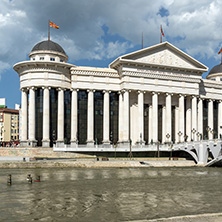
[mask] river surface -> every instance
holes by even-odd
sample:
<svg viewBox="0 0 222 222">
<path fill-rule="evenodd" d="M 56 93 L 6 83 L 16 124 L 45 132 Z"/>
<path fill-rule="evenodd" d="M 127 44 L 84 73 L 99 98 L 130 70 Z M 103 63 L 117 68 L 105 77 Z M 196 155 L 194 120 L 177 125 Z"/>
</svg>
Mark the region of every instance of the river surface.
<svg viewBox="0 0 222 222">
<path fill-rule="evenodd" d="M 197 214 L 222 212 L 222 168 L 195 168 L 113 168 L 89 169 L 85 168 L 59 169 L 0 169 L 0 221 L 89 221 L 128 221 Z M 30 185 L 26 180 L 27 174 L 31 174 L 34 180 L 37 175 L 41 175 L 41 182 L 34 182 Z M 7 175 L 12 174 L 12 186 L 7 186 Z"/>
</svg>

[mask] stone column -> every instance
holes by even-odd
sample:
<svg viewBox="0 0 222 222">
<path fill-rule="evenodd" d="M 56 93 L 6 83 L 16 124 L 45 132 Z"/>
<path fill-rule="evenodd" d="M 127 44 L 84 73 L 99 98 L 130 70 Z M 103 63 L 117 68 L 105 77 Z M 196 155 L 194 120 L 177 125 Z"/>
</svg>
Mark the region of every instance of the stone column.
<svg viewBox="0 0 222 222">
<path fill-rule="evenodd" d="M 162 109 L 162 142 L 163 144 L 167 142 L 166 133 L 166 106 L 163 106 Z"/>
<path fill-rule="evenodd" d="M 222 139 L 222 102 L 220 99 L 218 102 L 218 138 L 221 139 Z"/>
<path fill-rule="evenodd" d="M 153 130 L 152 128 L 153 132 L 153 142 L 156 143 L 158 142 L 158 94 L 155 92 L 153 92 L 152 99 L 152 114 Z"/>
<path fill-rule="evenodd" d="M 77 143 L 78 145 L 78 140 L 77 136 L 78 132 L 77 133 L 78 127 L 77 128 L 78 120 L 78 89 L 72 89 L 71 92 L 72 90 L 71 99 L 71 146 L 76 146 Z"/>
<path fill-rule="evenodd" d="M 63 146 L 64 144 L 64 89 L 60 88 L 58 90 L 58 109 L 57 126 L 57 142 L 58 144 Z"/>
<path fill-rule="evenodd" d="M 189 97 L 187 97 L 186 102 L 186 130 L 187 142 L 190 142 L 191 140 L 191 98 Z"/>
<path fill-rule="evenodd" d="M 22 147 L 25 146 L 27 146 L 27 142 L 28 128 L 28 100 L 27 89 L 24 89 L 23 87 L 22 92 L 21 103 L 22 107 L 20 108 L 22 108 L 21 113 L 22 113 L 21 122 L 21 128 L 22 130 L 20 131 L 21 135 L 21 139 L 20 143 Z"/>
<path fill-rule="evenodd" d="M 168 133 L 169 134 L 169 138 L 167 138 L 167 142 L 171 142 L 172 140 L 172 114 L 171 99 L 171 94 L 167 93 L 166 96 L 166 127 L 165 131 L 166 133 L 165 137 Z"/>
<path fill-rule="evenodd" d="M 200 140 L 202 136 L 203 139 L 203 100 L 200 98 L 199 97 L 198 104 L 198 132 L 196 133 L 199 133 L 199 137 L 198 140 Z"/>
<path fill-rule="evenodd" d="M 124 97 L 124 106 L 123 108 L 124 112 L 123 116 L 124 124 L 124 129 L 123 138 L 124 136 L 123 140 L 124 144 L 129 144 L 129 138 L 130 140 L 129 135 L 129 90 L 125 90 L 123 97 Z"/>
<path fill-rule="evenodd" d="M 50 147 L 50 138 L 49 134 L 50 130 L 50 104 L 49 100 L 50 100 L 49 92 L 50 88 L 48 87 L 43 87 L 43 118 L 43 132 L 42 147 Z"/>
<path fill-rule="evenodd" d="M 118 126 L 118 143 L 122 143 L 123 141 L 123 95 L 121 91 L 119 93 L 119 111 Z"/>
<path fill-rule="evenodd" d="M 137 140 L 139 144 L 143 144 L 143 145 L 145 144 L 144 137 L 144 92 L 142 91 L 138 91 L 138 140 Z"/>
<path fill-rule="evenodd" d="M 196 96 L 192 96 L 192 130 L 191 128 L 192 132 L 192 137 L 193 141 L 196 141 L 197 125 L 197 98 Z"/>
<path fill-rule="evenodd" d="M 86 91 L 88 92 L 88 104 L 87 121 L 87 146 L 91 146 L 90 147 L 94 146 L 94 92 L 95 91 L 91 90 Z"/>
<path fill-rule="evenodd" d="M 213 105 L 213 100 L 210 99 L 208 102 L 208 125 L 210 129 L 209 133 L 208 131 L 208 136 L 209 140 L 212 139 L 213 139 L 213 133 L 212 133 L 214 129 L 214 120 Z"/>
<path fill-rule="evenodd" d="M 182 142 L 184 142 L 184 137 L 185 133 L 184 135 L 185 126 L 184 124 L 185 120 L 184 117 L 185 119 L 184 112 L 184 95 L 180 94 L 179 97 L 179 132 L 177 133 L 180 133 L 179 137 L 179 141 Z"/>
<path fill-rule="evenodd" d="M 148 136 L 148 140 L 150 144 L 153 140 L 153 129 L 152 131 L 153 127 L 153 120 L 152 116 L 153 116 L 152 110 L 152 106 L 150 103 L 149 108 L 149 125 Z"/>
<path fill-rule="evenodd" d="M 110 110 L 109 108 L 110 104 L 109 91 L 103 91 L 104 95 L 103 106 L 103 144 L 108 145 L 110 144 L 110 138 L 109 140 L 110 130 Z"/>
<path fill-rule="evenodd" d="M 29 135 L 28 133 L 29 137 L 29 146 L 34 147 L 36 146 L 37 142 L 35 138 L 35 88 L 33 87 L 32 86 L 29 90 Z"/>
<path fill-rule="evenodd" d="M 179 137 L 178 133 L 179 131 L 179 108 L 177 105 L 175 108 L 175 142 L 176 144 L 179 143 Z"/>
</svg>

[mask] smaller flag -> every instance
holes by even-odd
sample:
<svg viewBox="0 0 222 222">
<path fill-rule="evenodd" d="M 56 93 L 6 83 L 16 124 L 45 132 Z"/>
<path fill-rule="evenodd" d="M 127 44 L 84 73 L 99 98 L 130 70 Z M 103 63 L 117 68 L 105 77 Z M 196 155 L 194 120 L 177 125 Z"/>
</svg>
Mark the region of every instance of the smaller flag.
<svg viewBox="0 0 222 222">
<path fill-rule="evenodd" d="M 49 22 L 49 26 L 54 28 L 59 29 L 59 26 L 58 26 L 54 23 L 50 21 Z"/>
<path fill-rule="evenodd" d="M 221 54 L 222 52 L 222 47 L 218 53 L 219 54 Z"/>
<path fill-rule="evenodd" d="M 161 33 L 163 37 L 165 36 L 162 28 L 162 24 L 161 26 Z"/>
</svg>

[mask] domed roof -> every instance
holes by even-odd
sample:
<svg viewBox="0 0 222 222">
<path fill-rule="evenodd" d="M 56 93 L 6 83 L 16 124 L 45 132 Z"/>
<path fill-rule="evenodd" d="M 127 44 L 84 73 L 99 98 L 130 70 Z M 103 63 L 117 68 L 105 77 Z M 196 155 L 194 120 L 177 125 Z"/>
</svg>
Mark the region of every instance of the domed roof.
<svg viewBox="0 0 222 222">
<path fill-rule="evenodd" d="M 220 64 L 215 66 L 210 70 L 210 71 L 208 75 L 218 73 L 222 73 L 222 64 Z"/>
<path fill-rule="evenodd" d="M 36 44 L 33 48 L 31 52 L 38 51 L 47 50 L 54 51 L 62 53 L 66 55 L 66 54 L 63 48 L 58 44 L 50 40 L 46 40 Z"/>
</svg>

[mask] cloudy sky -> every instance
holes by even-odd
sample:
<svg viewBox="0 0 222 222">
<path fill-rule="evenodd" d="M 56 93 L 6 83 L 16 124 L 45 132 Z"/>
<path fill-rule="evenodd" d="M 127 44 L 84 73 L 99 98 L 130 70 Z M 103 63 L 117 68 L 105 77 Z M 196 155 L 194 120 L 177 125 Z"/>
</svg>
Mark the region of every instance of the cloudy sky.
<svg viewBox="0 0 222 222">
<path fill-rule="evenodd" d="M 141 34 L 143 31 L 144 48 L 160 42 L 160 25 L 162 24 L 165 35 L 164 41 L 168 41 L 206 65 L 211 69 L 215 65 L 220 63 L 220 56 L 217 54 L 222 45 L 222 23 L 221 18 L 222 4 L 222 0 L 187 0 L 183 1 L 179 0 L 0 0 L 0 98 L 6 98 L 6 102 L 9 108 L 14 108 L 15 103 L 20 104 L 19 77 L 12 67 L 16 63 L 28 59 L 28 54 L 36 43 L 47 39 L 48 31 L 48 19 L 59 25 L 60 29 L 58 30 L 51 28 L 51 39 L 61 45 L 69 56 L 69 62 L 77 65 L 107 67 L 110 62 L 120 55 L 141 49 Z"/>
</svg>

